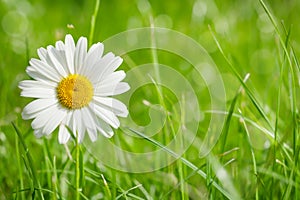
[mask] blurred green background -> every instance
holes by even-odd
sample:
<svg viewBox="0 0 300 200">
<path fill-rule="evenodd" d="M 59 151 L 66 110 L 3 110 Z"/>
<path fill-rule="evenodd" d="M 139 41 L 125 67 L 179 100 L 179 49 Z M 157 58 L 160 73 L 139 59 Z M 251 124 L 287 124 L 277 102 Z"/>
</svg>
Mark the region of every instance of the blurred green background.
<svg viewBox="0 0 300 200">
<path fill-rule="evenodd" d="M 155 26 L 172 29 L 183 33 L 200 43 L 211 56 L 221 72 L 223 77 L 229 106 L 240 84 L 232 73 L 219 50 L 208 28 L 210 26 L 227 55 L 243 78 L 248 72 L 252 76 L 247 83 L 254 92 L 261 105 L 272 123 L 275 121 L 275 113 L 278 107 L 276 102 L 280 72 L 283 51 L 280 45 L 273 26 L 258 0 L 183 0 L 166 0 L 162 1 L 154 0 L 101 0 L 95 28 L 93 42 L 103 41 L 116 34 L 129 29 L 143 27 L 149 27 L 152 19 Z M 57 144 L 50 144 L 57 141 L 55 135 L 50 141 L 49 147 L 44 147 L 45 141 L 41 140 L 36 141 L 30 128 L 30 121 L 22 121 L 20 115 L 22 108 L 31 100 L 19 97 L 20 91 L 17 86 L 20 80 L 28 79 L 25 69 L 31 57 L 37 57 L 36 48 L 44 47 L 64 38 L 67 33 L 71 33 L 76 40 L 81 36 L 89 37 L 91 24 L 91 17 L 94 11 L 95 1 L 89 0 L 1 0 L 0 5 L 0 112 L 0 183 L 0 199 L 9 199 L 14 191 L 19 190 L 19 179 L 14 178 L 18 173 L 15 148 L 16 135 L 11 124 L 12 120 L 24 132 L 26 140 L 33 151 L 37 163 L 44 162 L 41 154 L 49 148 L 50 154 L 57 156 L 59 161 L 67 159 L 64 154 L 64 147 Z M 297 57 L 300 51 L 300 28 L 299 24 L 300 14 L 300 1 L 292 0 L 273 0 L 265 1 L 280 25 L 280 31 L 284 34 L 290 31 L 289 40 Z M 284 84 L 281 96 L 279 127 L 284 139 L 288 144 L 292 143 L 289 126 L 291 117 L 290 103 L 288 87 L 289 75 L 284 75 Z M 242 196 L 248 199 L 254 198 L 255 188 L 252 183 L 253 179 L 242 175 L 248 171 L 252 163 L 238 164 L 232 168 L 240 172 L 239 176 L 232 173 L 236 184 Z M 157 175 L 157 181 L 149 174 L 144 177 L 119 173 L 121 180 L 125 179 L 123 187 L 135 185 L 130 179 L 137 179 L 141 182 L 145 181 L 144 185 L 161 184 L 161 188 L 156 190 L 153 195 L 165 194 L 173 187 L 172 183 L 158 182 L 164 179 L 165 174 Z M 189 66 L 183 67 L 178 66 L 179 59 L 174 59 L 171 55 L 165 56 L 164 52 L 158 52 L 158 59 L 179 70 L 192 83 L 198 81 Z M 264 166 L 264 162 L 271 159 L 269 145 L 265 146 L 267 139 L 254 130 L 254 140 L 258 140 L 257 155 L 259 165 Z M 186 195 L 186 199 L 208 198 L 198 193 L 208 192 L 203 187 L 203 181 L 192 180 L 193 189 L 198 191 Z M 147 125 L 147 117 L 143 111 L 139 111 L 139 106 L 132 105 L 129 110 L 137 124 Z M 239 106 L 250 107 L 246 115 L 264 127 L 265 125 L 256 111 L 250 112 L 253 107 L 245 95 Z M 147 51 L 141 54 L 135 53 L 130 54 L 136 64 L 152 62 L 151 53 Z M 236 139 L 241 139 L 242 135 L 238 137 L 229 135 L 229 149 L 241 145 L 235 143 Z M 197 160 L 198 150 L 195 146 L 186 155 L 191 160 Z M 124 63 L 120 68 L 126 71 L 130 69 L 130 61 L 128 57 L 124 57 Z M 135 98 L 141 102 L 145 97 L 145 91 L 140 91 L 135 94 Z M 232 132 L 241 132 L 237 119 L 233 124 Z M 243 149 L 241 153 L 236 155 L 237 159 L 251 155 Z M 265 183 L 267 189 L 260 190 L 260 196 L 264 195 L 271 183 L 269 179 Z M 158 102 L 157 96 L 150 92 L 149 99 L 154 103 Z M 176 194 L 167 198 L 179 199 L 184 197 Z M 96 189 L 91 187 L 89 192 L 96 194 Z M 168 169 L 167 178 L 174 177 Z M 203 101 L 209 102 L 209 98 L 202 97 Z M 283 193 L 283 189 L 278 192 L 279 197 Z M 282 174 L 281 168 L 275 173 Z M 105 172 L 112 180 L 110 172 Z M 154 87 L 146 90 L 156 91 Z M 300 94 L 297 87 L 297 98 Z M 216 155 L 223 152 L 216 151 Z M 164 184 L 171 188 L 164 188 Z M 296 105 L 299 109 L 299 100 Z M 200 161 L 200 165 L 206 162 Z"/>
<path fill-rule="evenodd" d="M 113 1 L 101 1 L 95 29 L 94 42 L 103 40 L 120 32 L 133 28 L 150 26 L 150 15 L 152 15 L 156 26 L 174 29 L 183 33 L 195 39 L 210 53 L 220 70 L 226 72 L 224 61 L 220 55 L 208 29 L 208 24 L 214 29 L 227 54 L 232 56 L 238 67 L 237 69 L 241 74 L 250 73 L 252 77 L 251 80 L 265 102 L 272 105 L 272 98 L 268 98 L 272 91 L 272 87 L 277 81 L 279 71 L 276 56 L 277 52 L 273 26 L 258 1 L 249 0 L 243 1 L 208 1 L 203 0 L 167 1 L 149 1 L 144 0 L 128 1 Z M 94 11 L 95 1 L 70 0 L 62 1 L 57 0 L 49 1 L 1 0 L 0 14 L 1 18 L 1 28 L 0 32 L 1 40 L 1 86 L 1 103 L 7 105 L 0 110 L 2 124 L 9 118 L 15 109 L 24 105 L 22 99 L 18 97 L 19 91 L 16 86 L 18 82 L 25 77 L 24 71 L 30 57 L 36 57 L 36 48 L 52 44 L 59 39 L 63 39 L 66 33 L 71 33 L 76 39 L 80 36 L 89 36 L 91 17 Z M 300 48 L 297 38 L 299 34 L 298 20 L 300 3 L 292 0 L 286 1 L 275 0 L 268 3 L 278 21 L 285 24 L 286 29 L 291 29 L 290 39 L 296 52 L 299 52 Z M 230 85 L 237 80 L 228 73 L 225 78 L 231 80 L 224 83 Z"/>
</svg>

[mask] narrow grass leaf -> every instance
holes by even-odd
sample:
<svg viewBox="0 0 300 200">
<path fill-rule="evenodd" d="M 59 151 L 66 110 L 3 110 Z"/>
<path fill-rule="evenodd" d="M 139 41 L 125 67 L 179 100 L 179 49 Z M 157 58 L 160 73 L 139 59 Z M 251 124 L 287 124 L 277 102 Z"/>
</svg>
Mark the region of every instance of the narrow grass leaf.
<svg viewBox="0 0 300 200">
<path fill-rule="evenodd" d="M 92 45 L 93 41 L 94 34 L 96 21 L 100 5 L 100 0 L 96 0 L 96 1 L 93 14 L 91 18 L 90 28 L 89 41 L 88 39 L 89 43 L 89 48 Z"/>
<path fill-rule="evenodd" d="M 167 148 L 163 145 L 156 141 L 137 131 L 130 128 L 129 129 L 129 130 L 141 137 L 152 143 L 157 146 L 161 148 L 168 153 L 174 157 L 179 159 L 187 166 L 196 171 L 197 171 L 197 173 L 205 179 L 207 178 L 207 175 L 201 170 L 193 164 L 186 159 L 181 157 L 171 150 Z M 214 181 L 212 181 L 212 185 L 218 190 L 226 197 L 230 199 L 234 198 L 231 194 Z"/>
<path fill-rule="evenodd" d="M 127 194 L 129 197 L 129 192 L 138 188 L 142 186 L 143 185 L 139 184 L 125 191 L 123 191 L 123 193 L 118 196 L 117 196 L 116 200 L 119 199 L 124 196 L 126 199 L 127 197 L 126 198 Z"/>
<path fill-rule="evenodd" d="M 36 169 L 35 169 L 33 160 L 29 150 L 25 142 L 21 132 L 19 130 L 13 122 L 12 123 L 12 124 L 20 140 L 21 144 L 23 148 L 26 153 L 26 158 L 28 159 L 28 163 L 30 168 L 30 170 L 32 174 L 34 186 L 35 187 L 34 191 L 37 189 L 38 191 L 39 197 L 43 200 L 44 200 L 44 197 L 42 192 L 41 191 L 41 187 L 37 177 L 37 174 Z M 33 192 L 33 197 L 34 195 L 34 193 Z"/>
<path fill-rule="evenodd" d="M 22 169 L 23 169 L 21 165 L 21 159 L 20 154 L 21 156 L 19 149 L 19 141 L 17 136 L 15 140 L 16 156 L 18 168 L 19 177 L 20 185 L 19 184 L 20 189 L 23 189 L 24 188 L 23 179 L 23 174 Z M 21 193 L 21 199 L 24 200 L 25 198 L 24 193 Z M 17 199 L 18 199 L 17 195 L 16 198 Z M 17 192 L 16 194 L 18 194 Z"/>
<path fill-rule="evenodd" d="M 290 70 L 290 81 L 291 79 L 290 88 L 291 110 L 292 111 L 293 121 L 293 125 L 291 128 L 293 133 L 294 141 L 294 155 L 296 152 L 296 147 L 298 142 L 297 135 L 299 130 L 297 116 L 297 112 L 296 101 L 297 103 L 296 94 L 296 88 L 299 88 L 299 83 L 296 83 L 295 78 L 295 74 L 292 62 L 285 42 L 289 40 L 287 38 L 285 41 L 281 35 L 278 25 L 272 14 L 266 5 L 263 0 L 259 0 L 262 6 L 269 18 L 275 29 L 277 35 L 278 35 L 280 43 L 283 49 L 285 56 L 287 59 Z M 295 155 L 297 162 L 298 156 L 299 155 Z"/>
<path fill-rule="evenodd" d="M 229 68 L 237 78 L 245 90 L 251 101 L 258 111 L 263 118 L 267 123 L 272 130 L 274 129 L 271 124 L 265 112 L 264 111 L 253 93 L 245 83 L 231 62 L 227 57 L 224 52 L 220 44 L 215 35 L 209 25 L 209 28 L 215 42 L 216 43 L 219 50 L 222 55 L 227 63 L 228 63 Z"/>
<path fill-rule="evenodd" d="M 256 161 L 255 155 L 252 145 L 249 131 L 246 124 L 244 119 L 243 118 L 242 116 L 241 120 L 242 118 L 242 123 L 244 127 L 247 137 L 247 141 L 250 149 L 252 162 L 253 162 L 253 171 L 256 178 L 255 195 L 255 199 L 257 200 L 259 199 L 258 186 L 259 181 L 258 180 L 257 166 Z M 243 116 L 242 112 L 240 110 L 240 114 Z"/>
</svg>

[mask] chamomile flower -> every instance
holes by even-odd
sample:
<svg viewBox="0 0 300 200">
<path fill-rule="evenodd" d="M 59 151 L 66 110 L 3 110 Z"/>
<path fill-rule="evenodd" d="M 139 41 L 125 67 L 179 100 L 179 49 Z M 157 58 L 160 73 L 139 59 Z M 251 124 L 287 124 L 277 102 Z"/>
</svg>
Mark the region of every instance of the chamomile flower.
<svg viewBox="0 0 300 200">
<path fill-rule="evenodd" d="M 123 93 L 129 90 L 129 85 L 122 81 L 126 75 L 124 71 L 115 71 L 121 64 L 123 60 L 119 57 L 110 52 L 103 56 L 103 51 L 104 47 L 102 43 L 95 43 L 88 51 L 87 44 L 87 39 L 81 36 L 76 45 L 71 35 L 66 35 L 65 42 L 60 41 L 56 42 L 55 46 L 49 46 L 46 48 L 38 48 L 38 53 L 39 59 L 32 58 L 25 72 L 34 80 L 25 80 L 20 82 L 21 96 L 35 98 L 35 100 L 28 104 L 24 109 L 22 113 L 23 119 L 33 119 L 31 126 L 34 130 L 34 134 L 38 137 L 51 134 L 58 127 L 58 139 L 60 143 L 66 143 L 70 138 L 71 134 L 74 134 L 79 142 L 82 142 L 86 132 L 92 141 L 97 140 L 97 134 L 100 133 L 107 137 L 112 137 L 114 132 L 111 127 L 117 129 L 120 125 L 119 117 L 125 117 L 129 114 L 127 108 L 121 101 L 111 97 Z"/>
</svg>

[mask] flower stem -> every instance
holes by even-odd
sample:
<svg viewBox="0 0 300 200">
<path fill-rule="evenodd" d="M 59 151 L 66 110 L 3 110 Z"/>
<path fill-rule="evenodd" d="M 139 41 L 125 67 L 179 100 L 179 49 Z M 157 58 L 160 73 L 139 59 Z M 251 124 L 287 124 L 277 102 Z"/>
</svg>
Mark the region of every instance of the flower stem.
<svg viewBox="0 0 300 200">
<path fill-rule="evenodd" d="M 89 40 L 89 46 L 91 46 L 93 41 L 95 26 L 96 20 L 98 13 L 100 4 L 100 0 L 96 0 L 96 2 L 93 15 L 92 14 L 91 22 L 90 33 L 89 38 L 88 42 Z"/>
<path fill-rule="evenodd" d="M 80 190 L 81 192 L 80 183 L 80 145 L 78 141 L 78 138 L 76 137 L 76 164 L 75 175 L 76 173 L 76 200 L 80 200 Z"/>
</svg>

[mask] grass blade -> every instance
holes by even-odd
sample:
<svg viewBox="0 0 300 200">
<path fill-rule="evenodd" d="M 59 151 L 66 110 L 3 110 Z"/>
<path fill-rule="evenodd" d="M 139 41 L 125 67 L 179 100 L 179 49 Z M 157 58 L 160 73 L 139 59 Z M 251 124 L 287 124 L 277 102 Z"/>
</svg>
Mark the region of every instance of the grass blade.
<svg viewBox="0 0 300 200">
<path fill-rule="evenodd" d="M 260 114 L 267 123 L 270 128 L 274 129 L 271 124 L 266 114 L 259 103 L 252 91 L 249 88 L 244 82 L 242 78 L 231 62 L 227 57 L 224 52 L 220 44 L 215 35 L 209 25 L 209 29 L 218 48 L 225 60 L 228 64 L 230 70 L 231 70 L 238 80 L 243 87 L 248 96 L 253 104 L 256 108 Z"/>
<path fill-rule="evenodd" d="M 228 115 L 227 115 L 223 130 L 222 131 L 222 135 L 224 135 L 223 144 L 222 142 L 221 150 L 222 154 L 225 150 L 225 147 L 228 133 L 230 125 L 231 120 L 232 118 L 236 103 L 237 103 L 238 98 L 240 95 L 242 91 L 242 87 L 240 87 L 233 100 L 232 101 L 232 102 L 229 109 Z M 243 81 L 245 84 L 251 74 L 247 74 L 244 79 Z"/>
<path fill-rule="evenodd" d="M 187 166 L 193 170 L 197 171 L 197 173 L 205 179 L 207 178 L 207 175 L 205 173 L 192 163 L 190 162 L 186 159 L 182 157 L 181 157 L 171 150 L 167 148 L 163 145 L 156 141 L 151 138 L 148 137 L 142 133 L 139 132 L 130 128 L 129 129 L 129 130 L 141 137 L 145 139 L 155 145 L 161 148 L 172 156 L 176 158 L 178 158 Z M 211 180 L 212 185 L 223 194 L 223 195 L 229 199 L 233 199 L 238 198 L 239 195 L 234 192 L 231 193 L 226 190 L 213 180 Z M 215 162 L 215 160 L 214 159 L 210 159 L 211 162 Z"/>
<path fill-rule="evenodd" d="M 276 21 L 273 16 L 269 9 L 266 5 L 263 0 L 259 0 L 259 1 L 263 8 L 265 12 L 268 16 L 275 29 L 275 31 L 278 37 L 286 59 L 287 59 L 289 68 L 289 84 L 290 104 L 292 115 L 292 124 L 291 131 L 293 135 L 293 146 L 294 158 L 293 169 L 290 175 L 290 180 L 293 178 L 296 183 L 298 182 L 297 180 L 297 176 L 293 176 L 294 170 L 295 168 L 296 170 L 298 166 L 299 152 L 298 154 L 299 148 L 299 141 L 300 137 L 298 136 L 299 132 L 299 124 L 297 115 L 298 111 L 297 106 L 297 99 L 296 88 L 299 88 L 299 83 L 297 83 L 296 78 L 299 80 L 299 78 L 295 72 L 293 65 L 292 59 L 289 53 L 288 46 L 289 41 L 290 31 L 285 33 L 286 39 L 284 40 L 283 36 L 282 36 Z M 288 199 L 292 189 L 291 184 L 289 184 L 286 191 L 284 199 Z M 299 73 L 299 66 L 292 47 L 291 46 L 292 57 L 293 55 L 296 66 L 296 69 Z M 296 191 L 295 189 L 295 195 L 297 198 L 298 193 L 297 189 Z"/>
<path fill-rule="evenodd" d="M 249 131 L 245 122 L 242 112 L 240 110 L 240 114 L 242 115 L 242 123 L 244 127 L 247 137 L 248 144 L 250 149 L 252 161 L 253 163 L 253 168 L 254 174 L 256 177 L 255 195 L 255 199 L 257 200 L 259 199 L 258 186 L 259 181 L 258 178 L 257 167 L 255 155 L 254 150 L 252 146 L 250 135 Z"/>
<path fill-rule="evenodd" d="M 36 169 L 35 169 L 33 160 L 28 148 L 21 133 L 14 123 L 12 121 L 12 124 L 18 136 L 22 146 L 25 152 L 26 157 L 28 161 L 29 166 L 32 174 L 33 179 L 34 189 L 33 196 L 36 189 L 38 192 L 38 194 L 41 199 L 44 200 L 44 198 L 39 181 L 38 181 Z"/>
<path fill-rule="evenodd" d="M 95 25 L 99 9 L 100 5 L 100 0 L 96 0 L 95 9 L 94 7 L 94 12 L 91 18 L 91 24 L 89 38 L 88 43 L 89 41 L 89 46 L 91 46 L 93 42 L 94 33 L 95 29 Z"/>
<path fill-rule="evenodd" d="M 18 190 L 22 190 L 24 188 L 23 181 L 23 176 L 21 164 L 20 160 L 21 162 L 19 147 L 19 140 L 17 136 L 15 142 L 16 152 L 17 162 L 19 175 L 20 185 L 19 187 L 21 188 Z M 21 199 L 25 199 L 24 193 L 21 193 Z M 17 197 L 16 195 L 16 199 L 18 199 Z M 17 192 L 16 194 L 18 194 Z"/>
</svg>

